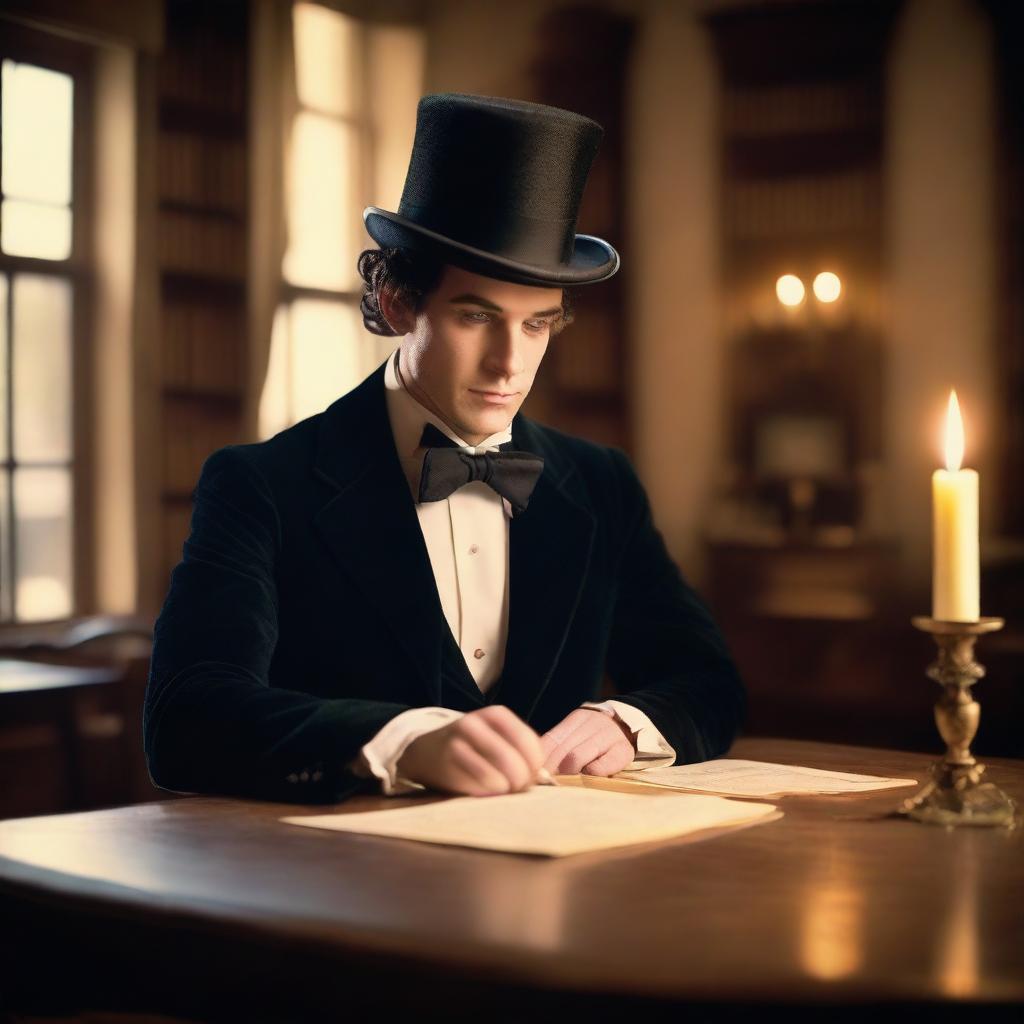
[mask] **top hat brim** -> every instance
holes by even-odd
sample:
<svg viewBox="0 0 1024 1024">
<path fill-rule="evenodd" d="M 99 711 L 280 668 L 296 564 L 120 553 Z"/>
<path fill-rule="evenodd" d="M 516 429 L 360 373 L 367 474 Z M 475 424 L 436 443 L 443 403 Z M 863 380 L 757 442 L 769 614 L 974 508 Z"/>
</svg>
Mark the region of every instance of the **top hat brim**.
<svg viewBox="0 0 1024 1024">
<path fill-rule="evenodd" d="M 521 262 L 468 245 L 427 228 L 395 213 L 371 206 L 364 209 L 363 218 L 367 232 L 381 248 L 399 247 L 431 251 L 446 261 L 482 275 L 524 284 L 541 286 L 579 285 L 599 282 L 613 276 L 619 268 L 620 258 L 613 246 L 601 239 L 583 234 L 575 234 L 572 258 L 567 263 L 545 266 Z"/>
</svg>

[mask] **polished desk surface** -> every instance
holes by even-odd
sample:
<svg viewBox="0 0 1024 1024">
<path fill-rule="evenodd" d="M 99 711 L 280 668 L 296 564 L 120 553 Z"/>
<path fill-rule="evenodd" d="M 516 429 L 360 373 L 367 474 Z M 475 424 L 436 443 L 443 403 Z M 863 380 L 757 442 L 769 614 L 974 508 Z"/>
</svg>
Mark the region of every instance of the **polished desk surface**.
<svg viewBox="0 0 1024 1024">
<path fill-rule="evenodd" d="M 553 860 L 312 829 L 277 822 L 280 816 L 363 810 L 406 802 L 371 795 L 326 808 L 194 796 L 110 810 L 0 821 L 0 923 L 0 969 L 27 991 L 36 961 L 92 963 L 90 978 L 102 995 L 136 988 L 163 1009 L 231 1019 L 219 1000 L 248 998 L 268 1013 L 309 1020 L 351 1006 L 412 1008 L 441 1003 L 453 1020 L 486 1012 L 488 1021 L 520 1019 L 556 1005 L 587 1009 L 590 1019 L 612 1019 L 639 1007 L 725 1007 L 760 1001 L 790 1006 L 927 1003 L 999 1013 L 1024 1000 L 1024 829 L 944 829 L 891 816 L 912 787 L 861 794 L 776 799 L 785 816 L 765 824 Z M 925 780 L 931 755 L 778 739 L 741 738 L 728 756 Z M 985 758 L 990 776 L 1024 807 L 1024 761 Z"/>
<path fill-rule="evenodd" d="M 117 681 L 120 677 L 122 669 L 112 666 L 80 666 L 51 663 L 4 657 L 0 657 L 0 697 L 55 690 L 102 685 Z"/>
</svg>

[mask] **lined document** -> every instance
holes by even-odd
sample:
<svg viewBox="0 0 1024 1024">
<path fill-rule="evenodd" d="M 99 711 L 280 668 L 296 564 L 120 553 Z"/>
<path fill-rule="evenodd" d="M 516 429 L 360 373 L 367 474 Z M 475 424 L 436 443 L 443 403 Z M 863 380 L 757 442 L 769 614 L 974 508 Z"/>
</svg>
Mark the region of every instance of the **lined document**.
<svg viewBox="0 0 1024 1024">
<path fill-rule="evenodd" d="M 487 797 L 455 797 L 422 805 L 409 805 L 393 809 L 326 815 L 284 817 L 278 820 L 295 825 L 499 851 L 544 855 L 554 857 L 676 837 L 715 827 L 743 825 L 778 819 L 783 814 L 772 805 L 737 801 L 702 795 L 631 794 L 567 786 L 535 786 L 523 792 Z"/>
<path fill-rule="evenodd" d="M 735 759 L 715 759 L 694 764 L 620 772 L 611 777 L 672 789 L 735 796 L 755 797 L 773 799 L 789 795 L 844 794 L 916 785 L 918 780 L 886 777 L 831 771 L 805 767 Z"/>
</svg>

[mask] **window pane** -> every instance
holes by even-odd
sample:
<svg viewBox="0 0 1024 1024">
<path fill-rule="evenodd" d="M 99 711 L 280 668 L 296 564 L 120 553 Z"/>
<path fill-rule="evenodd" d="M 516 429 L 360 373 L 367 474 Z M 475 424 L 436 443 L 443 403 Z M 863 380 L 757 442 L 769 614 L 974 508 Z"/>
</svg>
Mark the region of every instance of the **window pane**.
<svg viewBox="0 0 1024 1024">
<path fill-rule="evenodd" d="M 15 595 L 15 617 L 23 621 L 37 621 L 67 616 L 72 613 L 71 544 L 71 475 L 68 469 L 33 469 L 18 469 L 14 473 L 14 495 L 17 547 Z"/>
<path fill-rule="evenodd" d="M 4 196 L 41 201 L 56 205 L 69 204 L 71 200 L 73 82 L 70 75 L 5 59 L 2 68 L 2 188 Z"/>
<path fill-rule="evenodd" d="M 0 232 L 0 247 L 6 254 L 56 260 L 65 260 L 70 256 L 72 240 L 72 218 L 70 208 L 44 205 L 39 203 L 5 199 L 2 205 Z"/>
<path fill-rule="evenodd" d="M 295 300 L 292 305 L 291 360 L 292 393 L 291 397 L 293 421 L 297 421 L 322 410 L 361 381 L 364 377 L 363 334 L 356 309 L 346 304 L 317 300 Z"/>
<path fill-rule="evenodd" d="M 357 186 L 360 175 L 360 149 L 354 127 L 315 114 L 301 113 L 295 118 L 292 138 L 289 183 L 289 247 L 284 259 L 283 271 L 286 279 L 294 284 L 327 289 L 353 289 L 359 281 L 354 264 L 358 253 L 368 242 L 363 232 Z"/>
<path fill-rule="evenodd" d="M 289 355 L 290 341 L 290 306 L 281 303 L 276 310 L 272 329 L 270 350 L 266 375 L 260 399 L 259 414 L 259 435 L 261 440 L 269 438 L 291 424 L 289 395 L 290 389 Z"/>
<path fill-rule="evenodd" d="M 300 103 L 337 116 L 355 117 L 361 105 L 358 84 L 361 76 L 360 59 L 360 27 L 356 19 L 311 3 L 297 3 L 294 7 L 293 30 L 294 34 L 297 93 Z"/>
<path fill-rule="evenodd" d="M 15 460 L 69 460 L 71 456 L 71 420 L 72 406 L 71 383 L 71 284 L 66 280 L 40 275 L 15 275 L 12 294 L 13 310 L 13 383 L 14 405 L 13 446 Z"/>
<path fill-rule="evenodd" d="M 10 563 L 11 543 L 9 512 L 9 474 L 6 469 L 0 468 L 0 621 L 13 618 L 13 588 Z"/>
<path fill-rule="evenodd" d="M 10 454 L 8 446 L 8 393 L 9 389 L 7 372 L 8 362 L 7 313 L 8 289 L 8 278 L 4 275 L 0 275 L 0 462 L 9 458 Z"/>
</svg>

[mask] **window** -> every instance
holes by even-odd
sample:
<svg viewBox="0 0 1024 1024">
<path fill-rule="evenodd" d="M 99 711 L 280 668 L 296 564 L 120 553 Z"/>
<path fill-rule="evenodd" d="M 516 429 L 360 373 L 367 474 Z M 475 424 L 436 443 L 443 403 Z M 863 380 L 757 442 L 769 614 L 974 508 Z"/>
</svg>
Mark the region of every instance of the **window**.
<svg viewBox="0 0 1024 1024">
<path fill-rule="evenodd" d="M 260 403 L 259 430 L 263 439 L 305 417 L 318 412 L 352 388 L 385 359 L 394 346 L 393 339 L 380 339 L 365 331 L 359 309 L 361 282 L 356 269 L 357 253 L 373 245 L 362 224 L 362 209 L 367 205 L 397 204 L 412 142 L 423 67 L 423 32 L 409 27 L 370 24 L 313 3 L 299 2 L 292 7 L 295 69 L 295 104 L 285 169 L 288 242 L 282 265 L 281 299 L 274 319 L 268 369 Z"/>
<path fill-rule="evenodd" d="M 63 40 L 41 41 L 37 34 L 6 31 L 0 50 L 0 428 L 0 622 L 43 621 L 71 616 L 76 610 L 76 466 L 76 312 L 84 267 L 83 209 L 76 169 L 81 166 L 81 105 L 86 66 L 82 53 Z"/>
</svg>

